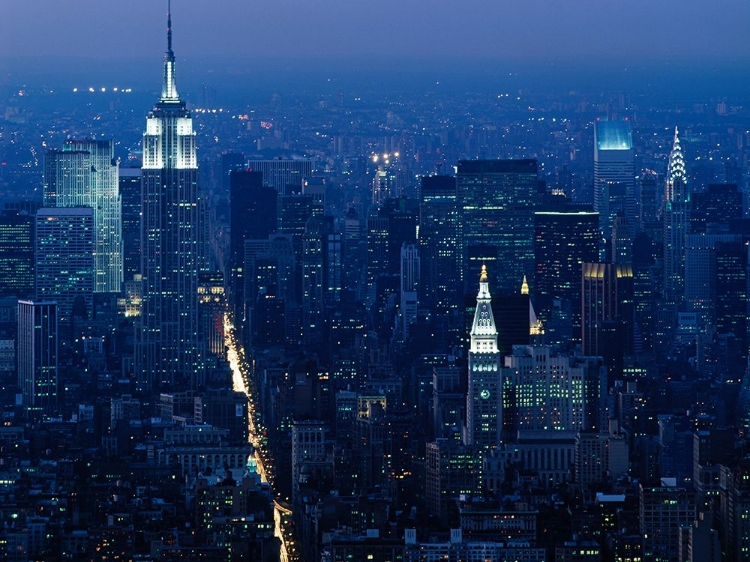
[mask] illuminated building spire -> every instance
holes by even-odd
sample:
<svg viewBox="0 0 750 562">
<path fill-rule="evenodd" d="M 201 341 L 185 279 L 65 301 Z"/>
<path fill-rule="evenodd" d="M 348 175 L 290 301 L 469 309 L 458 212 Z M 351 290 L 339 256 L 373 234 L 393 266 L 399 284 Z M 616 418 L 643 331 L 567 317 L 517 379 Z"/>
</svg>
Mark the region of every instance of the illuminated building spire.
<svg viewBox="0 0 750 562">
<path fill-rule="evenodd" d="M 491 305 L 491 298 L 488 285 L 488 277 L 486 268 L 483 264 L 480 276 L 480 286 L 477 298 L 477 302 L 475 314 L 471 332 L 471 349 L 476 352 L 493 353 L 497 352 L 497 329 L 495 323 Z"/>
<path fill-rule="evenodd" d="M 682 151 L 678 134 L 678 127 L 675 128 L 673 143 L 673 147 L 669 157 L 666 189 L 667 187 L 666 200 L 669 202 L 675 202 L 689 199 L 687 188 L 687 178 L 684 157 Z"/>
<path fill-rule="evenodd" d="M 180 101 L 176 86 L 175 75 L 175 57 L 172 48 L 172 34 L 171 11 L 171 0 L 168 0 L 167 43 L 168 41 L 168 48 L 165 54 L 165 58 L 164 79 L 162 93 L 160 100 L 161 103 L 179 103 Z"/>
<path fill-rule="evenodd" d="M 524 275 L 523 278 L 521 288 L 521 294 L 524 295 L 528 295 L 529 293 L 529 287 L 527 281 L 526 275 Z"/>
<path fill-rule="evenodd" d="M 493 315 L 486 268 L 483 264 L 479 282 L 479 288 L 474 319 L 470 334 L 469 365 L 466 412 L 466 431 L 464 437 L 464 444 L 473 445 L 483 449 L 497 446 L 501 440 L 502 414 L 500 364 L 501 355 L 498 348 L 498 334 Z"/>
</svg>

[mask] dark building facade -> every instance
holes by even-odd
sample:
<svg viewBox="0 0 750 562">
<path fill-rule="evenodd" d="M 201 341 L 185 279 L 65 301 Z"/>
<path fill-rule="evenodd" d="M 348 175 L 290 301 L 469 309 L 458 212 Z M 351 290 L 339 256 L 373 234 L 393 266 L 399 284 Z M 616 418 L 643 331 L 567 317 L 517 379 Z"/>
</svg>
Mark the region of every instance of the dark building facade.
<svg viewBox="0 0 750 562">
<path fill-rule="evenodd" d="M 499 294 L 514 293 L 525 275 L 533 287 L 534 269 L 534 211 L 537 205 L 539 185 L 536 160 L 460 160 L 458 166 L 457 187 L 461 218 L 461 240 L 462 258 L 457 268 L 464 276 L 464 282 L 475 279 L 484 263 L 492 270 L 500 270 L 500 263 L 505 273 L 499 278 L 495 292 Z"/>
</svg>

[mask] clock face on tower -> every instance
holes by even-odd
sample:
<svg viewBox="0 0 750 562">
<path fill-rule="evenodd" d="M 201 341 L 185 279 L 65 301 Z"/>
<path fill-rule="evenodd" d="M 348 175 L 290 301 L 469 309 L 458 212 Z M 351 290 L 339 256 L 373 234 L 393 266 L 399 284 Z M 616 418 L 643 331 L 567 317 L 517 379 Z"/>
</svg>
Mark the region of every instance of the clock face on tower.
<svg viewBox="0 0 750 562">
<path fill-rule="evenodd" d="M 490 397 L 490 391 L 486 389 L 484 389 L 480 391 L 480 396 L 481 398 L 486 400 L 487 399 Z"/>
</svg>

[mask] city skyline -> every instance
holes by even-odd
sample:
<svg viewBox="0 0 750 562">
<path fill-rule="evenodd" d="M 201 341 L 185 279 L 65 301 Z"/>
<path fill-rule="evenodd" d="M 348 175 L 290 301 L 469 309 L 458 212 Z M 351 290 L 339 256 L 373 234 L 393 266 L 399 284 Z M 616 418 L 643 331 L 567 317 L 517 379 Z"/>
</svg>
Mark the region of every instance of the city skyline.
<svg viewBox="0 0 750 562">
<path fill-rule="evenodd" d="M 578 0 L 485 6 L 480 2 L 346 4 L 341 0 L 312 4 L 224 1 L 216 7 L 176 0 L 109 5 L 83 0 L 65 8 L 42 1 L 4 11 L 20 17 L 0 22 L 0 531 L 0 550 L 8 560 L 221 560 L 269 562 L 470 560 L 700 562 L 750 559 L 750 324 L 750 88 L 730 62 L 747 52 L 737 0 L 716 7 L 670 0 L 616 4 Z M 653 65 L 623 63 L 650 53 Z M 348 60 L 329 75 L 331 56 Z M 8 32 L 10 27 L 28 30 L 28 40 Z"/>
</svg>

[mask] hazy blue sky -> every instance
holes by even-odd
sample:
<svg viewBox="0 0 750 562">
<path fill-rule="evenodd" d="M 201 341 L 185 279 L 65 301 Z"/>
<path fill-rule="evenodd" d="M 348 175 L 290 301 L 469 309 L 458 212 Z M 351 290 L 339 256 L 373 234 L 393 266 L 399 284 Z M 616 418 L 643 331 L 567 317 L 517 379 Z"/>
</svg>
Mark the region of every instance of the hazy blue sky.
<svg viewBox="0 0 750 562">
<path fill-rule="evenodd" d="M 450 55 L 516 59 L 525 57 L 562 59 L 574 57 L 627 60 L 733 57 L 746 58 L 750 55 L 750 0 L 307 0 L 173 0 L 174 48 L 179 57 L 230 55 L 241 56 L 321 56 L 340 55 L 417 58 L 445 57 Z M 164 50 L 166 0 L 0 0 L 0 57 L 37 56 L 156 57 Z"/>
</svg>

